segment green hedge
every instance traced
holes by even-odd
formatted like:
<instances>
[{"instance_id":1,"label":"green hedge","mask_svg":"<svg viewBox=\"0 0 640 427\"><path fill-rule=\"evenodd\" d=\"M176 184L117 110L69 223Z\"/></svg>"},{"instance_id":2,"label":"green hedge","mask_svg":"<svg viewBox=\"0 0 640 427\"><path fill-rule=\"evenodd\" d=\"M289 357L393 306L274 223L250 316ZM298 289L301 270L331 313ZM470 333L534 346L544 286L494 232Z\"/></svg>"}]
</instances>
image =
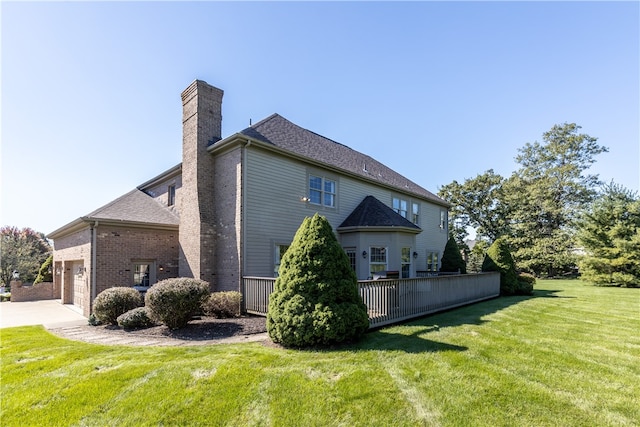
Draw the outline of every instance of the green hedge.
<instances>
[{"instance_id":1,"label":"green hedge","mask_svg":"<svg viewBox=\"0 0 640 427\"><path fill-rule=\"evenodd\" d=\"M131 287L113 287L102 291L94 300L94 305L93 310L96 317L103 323L117 325L117 317L136 307L142 306L143 300L139 292Z\"/></svg>"},{"instance_id":2,"label":"green hedge","mask_svg":"<svg viewBox=\"0 0 640 427\"><path fill-rule=\"evenodd\" d=\"M235 291L227 291L223 292L213 292L202 305L203 310L206 315L218 318L225 318L240 317L241 311L242 293Z\"/></svg>"},{"instance_id":3,"label":"green hedge","mask_svg":"<svg viewBox=\"0 0 640 427\"><path fill-rule=\"evenodd\" d=\"M155 321L162 323L171 329L178 329L186 326L193 316L202 310L201 306L210 295L210 286L208 282L199 279L189 278L172 278L158 282L149 288L145 297L145 304L148 310L149 317Z\"/></svg>"}]
</instances>

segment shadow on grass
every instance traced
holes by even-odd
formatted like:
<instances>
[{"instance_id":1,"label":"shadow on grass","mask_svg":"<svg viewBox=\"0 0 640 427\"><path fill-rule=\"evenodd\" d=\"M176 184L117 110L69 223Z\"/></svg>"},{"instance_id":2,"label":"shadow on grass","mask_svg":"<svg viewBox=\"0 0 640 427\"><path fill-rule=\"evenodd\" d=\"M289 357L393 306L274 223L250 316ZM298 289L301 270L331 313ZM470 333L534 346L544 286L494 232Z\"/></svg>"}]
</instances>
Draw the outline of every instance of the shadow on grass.
<instances>
[{"instance_id":1,"label":"shadow on grass","mask_svg":"<svg viewBox=\"0 0 640 427\"><path fill-rule=\"evenodd\" d=\"M415 353L445 351L467 351L465 347L429 340L427 335L444 327L467 325L480 325L487 322L484 318L489 315L515 304L535 298L576 298L557 295L560 290L534 290L533 295L521 296L503 296L488 300L427 315L377 329L372 329L362 337L361 341L349 347L355 350L377 350L404 351L408 353ZM412 329L418 328L409 334L402 333L402 329L394 330L403 326Z\"/></svg>"},{"instance_id":2,"label":"shadow on grass","mask_svg":"<svg viewBox=\"0 0 640 427\"><path fill-rule=\"evenodd\" d=\"M423 353L447 351L466 351L468 347L459 346L430 340L424 337L424 335L440 328L437 326L425 326L409 334L397 333L384 329L366 334L358 343L351 346L351 349L358 351L369 351L373 350L388 351L402 351L408 353Z\"/></svg>"}]
</instances>

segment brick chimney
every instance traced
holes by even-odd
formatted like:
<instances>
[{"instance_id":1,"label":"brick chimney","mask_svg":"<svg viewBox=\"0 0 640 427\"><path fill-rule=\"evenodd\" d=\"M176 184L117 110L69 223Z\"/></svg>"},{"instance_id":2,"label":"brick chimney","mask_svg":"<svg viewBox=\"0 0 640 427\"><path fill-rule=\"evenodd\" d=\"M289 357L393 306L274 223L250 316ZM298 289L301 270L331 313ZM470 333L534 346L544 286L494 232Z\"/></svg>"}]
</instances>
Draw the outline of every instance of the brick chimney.
<instances>
[{"instance_id":1,"label":"brick chimney","mask_svg":"<svg viewBox=\"0 0 640 427\"><path fill-rule=\"evenodd\" d=\"M214 204L214 164L212 155L207 152L207 147L221 139L221 125L222 119L221 110L223 91L200 80L196 80L181 93L183 108L183 147L181 196L178 201L180 214L179 237L180 248L179 271L180 276L197 278L210 282L213 291L216 285L215 274L215 237Z\"/></svg>"}]
</instances>

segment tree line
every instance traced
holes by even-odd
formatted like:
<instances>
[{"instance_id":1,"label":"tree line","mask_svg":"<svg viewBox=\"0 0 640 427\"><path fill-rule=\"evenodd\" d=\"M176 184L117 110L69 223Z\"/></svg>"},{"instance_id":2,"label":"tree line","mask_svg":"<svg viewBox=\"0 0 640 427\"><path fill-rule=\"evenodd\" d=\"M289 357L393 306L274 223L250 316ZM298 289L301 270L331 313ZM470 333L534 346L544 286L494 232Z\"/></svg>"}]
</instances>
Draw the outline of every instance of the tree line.
<instances>
[{"instance_id":1,"label":"tree line","mask_svg":"<svg viewBox=\"0 0 640 427\"><path fill-rule=\"evenodd\" d=\"M580 132L581 127L573 123L563 123L542 134L542 142L525 143L515 158L519 168L508 177L503 177L490 169L461 183L456 180L440 188L438 195L451 203L450 218L450 231L461 249L467 253L469 271L478 271L487 248L493 242L501 237L507 240L518 269L542 277L551 277L578 271L586 279L598 284L625 286L640 286L640 202L637 194L616 183L603 184L597 175L589 174L588 170L599 154L607 152L608 148L598 144L596 138ZM475 229L476 235L475 247L471 248L466 244L469 229Z\"/></svg>"}]
</instances>

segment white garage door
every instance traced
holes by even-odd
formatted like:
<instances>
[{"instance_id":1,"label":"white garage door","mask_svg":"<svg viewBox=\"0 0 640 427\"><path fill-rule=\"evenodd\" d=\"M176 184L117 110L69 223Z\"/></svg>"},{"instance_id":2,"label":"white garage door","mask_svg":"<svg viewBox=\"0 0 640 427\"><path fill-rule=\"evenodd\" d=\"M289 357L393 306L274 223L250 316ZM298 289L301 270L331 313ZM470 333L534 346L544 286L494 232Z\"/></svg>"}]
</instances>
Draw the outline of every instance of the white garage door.
<instances>
[{"instance_id":1,"label":"white garage door","mask_svg":"<svg viewBox=\"0 0 640 427\"><path fill-rule=\"evenodd\" d=\"M79 307L83 307L83 299L86 279L85 276L83 262L81 261L79 262L74 262L72 267L73 277L73 287L72 292L73 304Z\"/></svg>"}]
</instances>

